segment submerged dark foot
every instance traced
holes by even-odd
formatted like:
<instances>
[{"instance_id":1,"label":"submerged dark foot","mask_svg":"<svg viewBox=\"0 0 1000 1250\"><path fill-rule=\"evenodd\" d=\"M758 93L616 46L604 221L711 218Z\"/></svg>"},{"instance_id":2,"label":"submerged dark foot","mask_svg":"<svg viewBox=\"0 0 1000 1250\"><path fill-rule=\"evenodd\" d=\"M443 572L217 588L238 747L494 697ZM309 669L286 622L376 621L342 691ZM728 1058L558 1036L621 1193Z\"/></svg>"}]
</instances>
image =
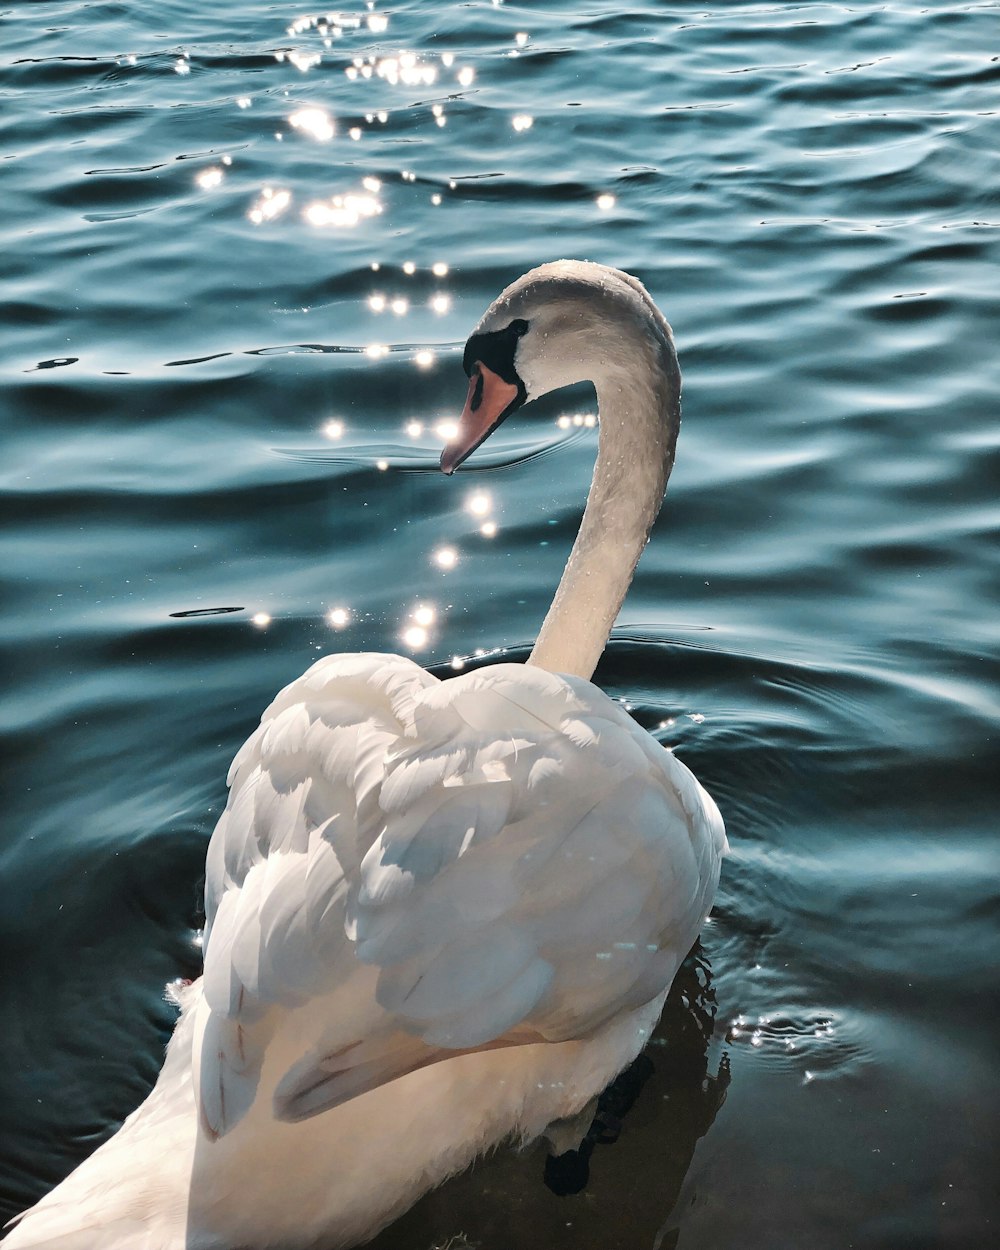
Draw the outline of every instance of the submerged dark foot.
<instances>
[{"instance_id":1,"label":"submerged dark foot","mask_svg":"<svg viewBox=\"0 0 1000 1250\"><path fill-rule=\"evenodd\" d=\"M641 1054L601 1093L593 1120L578 1148L559 1155L550 1155L545 1159L544 1180L547 1187L558 1196L567 1196L581 1192L586 1187L589 1177L589 1161L595 1145L614 1143L620 1134L624 1117L634 1104L646 1082L654 1071L653 1063L645 1054Z\"/></svg>"}]
</instances>

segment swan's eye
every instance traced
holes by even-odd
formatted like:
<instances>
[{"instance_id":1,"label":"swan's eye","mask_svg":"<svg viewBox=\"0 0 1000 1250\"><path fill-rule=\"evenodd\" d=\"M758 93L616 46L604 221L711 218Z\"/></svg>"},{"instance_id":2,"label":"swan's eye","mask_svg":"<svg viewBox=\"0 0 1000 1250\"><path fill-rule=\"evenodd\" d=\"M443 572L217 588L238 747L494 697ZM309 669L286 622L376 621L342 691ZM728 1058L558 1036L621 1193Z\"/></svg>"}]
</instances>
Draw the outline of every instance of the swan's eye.
<instances>
[{"instance_id":1,"label":"swan's eye","mask_svg":"<svg viewBox=\"0 0 1000 1250\"><path fill-rule=\"evenodd\" d=\"M519 381L515 366L514 359L519 340L530 328L528 321L518 317L501 330L475 334L467 342L463 363L467 377L471 377L475 361L481 361L495 373L506 381L515 384Z\"/></svg>"}]
</instances>

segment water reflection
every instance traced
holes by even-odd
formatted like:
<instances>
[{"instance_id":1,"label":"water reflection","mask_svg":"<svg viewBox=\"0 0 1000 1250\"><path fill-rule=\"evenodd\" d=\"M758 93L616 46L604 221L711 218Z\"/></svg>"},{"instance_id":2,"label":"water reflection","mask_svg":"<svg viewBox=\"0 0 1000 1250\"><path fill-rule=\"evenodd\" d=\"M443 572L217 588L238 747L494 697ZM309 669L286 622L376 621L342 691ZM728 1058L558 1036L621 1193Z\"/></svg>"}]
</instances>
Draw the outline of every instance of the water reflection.
<instances>
[{"instance_id":1,"label":"water reflection","mask_svg":"<svg viewBox=\"0 0 1000 1250\"><path fill-rule=\"evenodd\" d=\"M658 1160L658 1203L667 1212L654 1241L654 1250L669 1250L677 1244L679 1229L671 1225L697 1143L709 1130L725 1100L731 1077L728 1055L722 1054L715 1076L709 1075L708 1050L714 1031L717 1006L709 963L699 943L677 973L652 1043L601 1095L594 1121L579 1149L545 1160L544 1179L548 1188L560 1195L577 1194L587 1189L595 1146L614 1145L629 1129L627 1118L635 1103L658 1096L667 1109L657 1143L646 1148ZM601 1167L600 1154L592 1166Z\"/></svg>"},{"instance_id":2,"label":"water reflection","mask_svg":"<svg viewBox=\"0 0 1000 1250\"><path fill-rule=\"evenodd\" d=\"M645 1053L602 1094L595 1117L580 1149L553 1157L541 1142L525 1151L503 1148L430 1194L371 1243L374 1250L451 1245L570 1247L601 1244L674 1250L678 1240L677 1218L685 1207L685 1183L698 1142L710 1131L724 1102L732 1075L725 1053L711 1073L709 1055L717 1009L709 960L698 944L684 962L669 993L659 1025ZM455 672L465 669L466 659L456 655L449 664Z\"/></svg>"}]
</instances>

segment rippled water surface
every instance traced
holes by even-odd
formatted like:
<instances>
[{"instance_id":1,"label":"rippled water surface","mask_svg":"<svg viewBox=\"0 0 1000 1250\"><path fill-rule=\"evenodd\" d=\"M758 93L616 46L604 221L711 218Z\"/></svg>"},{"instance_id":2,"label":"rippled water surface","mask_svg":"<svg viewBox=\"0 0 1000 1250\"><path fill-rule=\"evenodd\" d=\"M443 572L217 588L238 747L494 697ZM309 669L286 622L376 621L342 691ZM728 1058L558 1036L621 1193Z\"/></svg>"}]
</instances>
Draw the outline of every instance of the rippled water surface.
<instances>
[{"instance_id":1,"label":"rippled water surface","mask_svg":"<svg viewBox=\"0 0 1000 1250\"><path fill-rule=\"evenodd\" d=\"M490 299L528 266L565 254L603 260L641 276L674 325L685 376L685 422L668 500L597 678L697 771L724 809L733 847L698 965L687 968L649 1053L655 1068L615 1144L596 1148L585 1193L559 1200L543 1185L544 1150L503 1151L429 1197L376 1243L388 1247L968 1248L995 1246L997 1120L996 600L1000 462L1000 5L644 4L379 3L316 16L280 3L66 3L8 3L0 13L3 268L2 640L4 659L2 1202L9 1214L39 1195L115 1128L152 1083L172 1020L163 983L197 973L201 866L231 757L276 689L325 651L412 646L429 665L500 648L525 656L572 541L597 440L588 388L548 398L512 421L451 481L435 472L440 423L465 397L460 345Z\"/></svg>"}]
</instances>

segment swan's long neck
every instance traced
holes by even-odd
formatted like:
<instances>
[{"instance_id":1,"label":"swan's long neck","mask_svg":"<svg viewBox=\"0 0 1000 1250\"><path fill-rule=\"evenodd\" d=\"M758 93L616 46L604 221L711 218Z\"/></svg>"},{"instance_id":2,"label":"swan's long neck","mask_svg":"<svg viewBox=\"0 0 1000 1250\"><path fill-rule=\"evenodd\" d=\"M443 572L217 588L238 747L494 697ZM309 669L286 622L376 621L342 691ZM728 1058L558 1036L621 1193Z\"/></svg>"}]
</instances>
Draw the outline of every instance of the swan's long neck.
<instances>
[{"instance_id":1,"label":"swan's long neck","mask_svg":"<svg viewBox=\"0 0 1000 1250\"><path fill-rule=\"evenodd\" d=\"M665 337L632 354L627 367L620 366L595 379L600 419L599 449L592 482L580 528L554 598L528 662L548 670L590 678L605 647L660 507L672 465L680 420L680 375L668 330Z\"/></svg>"}]
</instances>

